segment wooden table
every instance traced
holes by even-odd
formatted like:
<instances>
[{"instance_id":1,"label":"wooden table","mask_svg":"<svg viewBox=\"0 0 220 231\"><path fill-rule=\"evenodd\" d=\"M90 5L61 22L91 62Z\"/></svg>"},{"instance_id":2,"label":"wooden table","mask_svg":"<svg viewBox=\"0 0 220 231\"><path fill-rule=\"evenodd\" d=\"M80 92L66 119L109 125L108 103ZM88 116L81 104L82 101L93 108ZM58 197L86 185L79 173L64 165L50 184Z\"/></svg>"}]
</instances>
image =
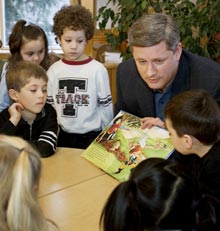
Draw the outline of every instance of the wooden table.
<instances>
[{"instance_id":1,"label":"wooden table","mask_svg":"<svg viewBox=\"0 0 220 231\"><path fill-rule=\"evenodd\" d=\"M52 219L59 227L61 231L99 231L99 220L102 208L109 195L119 182L80 156L83 150L77 149L59 148L56 154L48 158L42 160L43 164L43 168L39 191L39 201L44 213L46 217Z\"/></svg>"}]
</instances>

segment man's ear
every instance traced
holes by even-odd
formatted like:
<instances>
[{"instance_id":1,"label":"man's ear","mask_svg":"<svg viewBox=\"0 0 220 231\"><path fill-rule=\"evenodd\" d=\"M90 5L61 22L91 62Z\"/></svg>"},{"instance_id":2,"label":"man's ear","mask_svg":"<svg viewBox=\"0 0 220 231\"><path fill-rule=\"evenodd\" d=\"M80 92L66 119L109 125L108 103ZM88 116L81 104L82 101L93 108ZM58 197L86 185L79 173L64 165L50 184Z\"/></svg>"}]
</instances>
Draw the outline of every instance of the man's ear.
<instances>
[{"instance_id":1,"label":"man's ear","mask_svg":"<svg viewBox=\"0 0 220 231\"><path fill-rule=\"evenodd\" d=\"M14 101L16 102L18 98L17 95L17 91L13 89L9 89L8 94L9 92L9 97Z\"/></svg>"},{"instance_id":2,"label":"man's ear","mask_svg":"<svg viewBox=\"0 0 220 231\"><path fill-rule=\"evenodd\" d=\"M178 43L175 54L176 56L177 61L179 61L182 53L182 44L180 43Z\"/></svg>"},{"instance_id":3,"label":"man's ear","mask_svg":"<svg viewBox=\"0 0 220 231\"><path fill-rule=\"evenodd\" d=\"M185 143L187 149L191 149L193 144L193 140L191 136L186 134L183 135L183 136Z\"/></svg>"}]
</instances>

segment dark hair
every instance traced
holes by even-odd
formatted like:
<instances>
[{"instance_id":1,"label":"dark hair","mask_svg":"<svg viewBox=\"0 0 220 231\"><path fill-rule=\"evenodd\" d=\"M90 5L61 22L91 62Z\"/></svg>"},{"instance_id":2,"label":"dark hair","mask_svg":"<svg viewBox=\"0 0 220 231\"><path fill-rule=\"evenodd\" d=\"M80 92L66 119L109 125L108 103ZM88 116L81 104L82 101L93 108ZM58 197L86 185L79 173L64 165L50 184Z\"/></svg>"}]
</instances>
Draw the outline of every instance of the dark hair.
<instances>
[{"instance_id":1,"label":"dark hair","mask_svg":"<svg viewBox=\"0 0 220 231\"><path fill-rule=\"evenodd\" d=\"M166 106L164 111L165 119L169 119L178 136L182 136L185 134L191 135L197 139L203 144L210 145L216 143L220 138L220 110L218 105L210 94L210 93L204 90L198 89L196 90L192 90L186 91L175 96L168 102Z\"/></svg>"},{"instance_id":2,"label":"dark hair","mask_svg":"<svg viewBox=\"0 0 220 231\"><path fill-rule=\"evenodd\" d=\"M148 229L156 230L158 228L178 228L190 226L192 221L190 212L191 206L191 192L186 183L185 179L179 176L177 166L167 160L158 158L150 158L143 161L132 170L129 180L121 183L113 190L104 207L100 219L100 228L103 224L104 231L131 231L129 230L138 231L142 231Z\"/></svg>"},{"instance_id":3,"label":"dark hair","mask_svg":"<svg viewBox=\"0 0 220 231\"><path fill-rule=\"evenodd\" d=\"M72 30L84 30L86 39L87 41L91 39L93 37L95 28L94 19L93 21L92 13L87 9L84 6L76 4L75 4L67 6L63 6L55 15L53 19L54 21L53 29L52 30L57 37L59 38L62 36L64 28L68 28Z\"/></svg>"},{"instance_id":4,"label":"dark hair","mask_svg":"<svg viewBox=\"0 0 220 231\"><path fill-rule=\"evenodd\" d=\"M42 38L45 43L45 55L40 65L46 70L47 70L50 64L48 52L48 41L45 33L43 29L40 27L32 23L28 23L24 20L19 20L14 26L12 30L12 32L9 37L9 47L11 55L10 56L8 60L9 62L9 67L14 65L17 61L21 61L22 59L20 52L21 46L26 42L32 40L36 40L40 37Z\"/></svg>"},{"instance_id":5,"label":"dark hair","mask_svg":"<svg viewBox=\"0 0 220 231\"><path fill-rule=\"evenodd\" d=\"M196 227L197 229L195 230L202 231L212 230L215 231L220 230L220 219L219 221L220 213L220 200L217 199L217 197L209 195L204 194L200 194L200 196L197 196L197 200L194 201L194 206L193 210L195 211L196 217L195 215L196 221L194 222L198 225Z\"/></svg>"}]
</instances>

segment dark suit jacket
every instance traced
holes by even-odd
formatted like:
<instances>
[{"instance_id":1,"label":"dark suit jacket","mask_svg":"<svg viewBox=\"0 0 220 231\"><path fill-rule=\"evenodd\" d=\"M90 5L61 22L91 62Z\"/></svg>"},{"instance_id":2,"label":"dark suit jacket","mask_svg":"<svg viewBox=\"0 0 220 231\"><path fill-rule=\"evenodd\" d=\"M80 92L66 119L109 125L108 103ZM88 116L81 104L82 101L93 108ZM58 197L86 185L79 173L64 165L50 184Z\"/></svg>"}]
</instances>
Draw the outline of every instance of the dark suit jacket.
<instances>
[{"instance_id":1,"label":"dark suit jacket","mask_svg":"<svg viewBox=\"0 0 220 231\"><path fill-rule=\"evenodd\" d=\"M115 106L115 114L122 110L141 117L155 117L154 110L154 103L153 92L143 80L139 74L137 70L136 65L134 59L130 59L121 63L117 70L117 100ZM220 106L220 65L214 61L210 59L193 54L184 50L183 51L179 64L179 67L177 73L173 82L171 96L172 97L177 94L186 90L193 89L204 89L210 92L219 104Z\"/></svg>"}]
</instances>

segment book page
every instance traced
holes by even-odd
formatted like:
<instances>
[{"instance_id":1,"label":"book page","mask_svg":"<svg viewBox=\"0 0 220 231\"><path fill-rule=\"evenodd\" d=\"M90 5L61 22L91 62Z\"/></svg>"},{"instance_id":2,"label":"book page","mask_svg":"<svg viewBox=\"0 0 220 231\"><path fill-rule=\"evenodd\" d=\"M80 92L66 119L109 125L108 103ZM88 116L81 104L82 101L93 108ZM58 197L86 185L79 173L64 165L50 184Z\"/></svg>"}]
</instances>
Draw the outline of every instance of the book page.
<instances>
[{"instance_id":1,"label":"book page","mask_svg":"<svg viewBox=\"0 0 220 231\"><path fill-rule=\"evenodd\" d=\"M120 111L110 124L106 127L90 145L81 155L83 157L91 162L106 172L120 181L124 181L128 179L131 169L135 167L138 163L147 158L155 157L166 158L171 154L174 149L170 139L168 131L159 127L155 126L150 129L141 129L141 123L140 118L125 112Z\"/></svg>"}]
</instances>

